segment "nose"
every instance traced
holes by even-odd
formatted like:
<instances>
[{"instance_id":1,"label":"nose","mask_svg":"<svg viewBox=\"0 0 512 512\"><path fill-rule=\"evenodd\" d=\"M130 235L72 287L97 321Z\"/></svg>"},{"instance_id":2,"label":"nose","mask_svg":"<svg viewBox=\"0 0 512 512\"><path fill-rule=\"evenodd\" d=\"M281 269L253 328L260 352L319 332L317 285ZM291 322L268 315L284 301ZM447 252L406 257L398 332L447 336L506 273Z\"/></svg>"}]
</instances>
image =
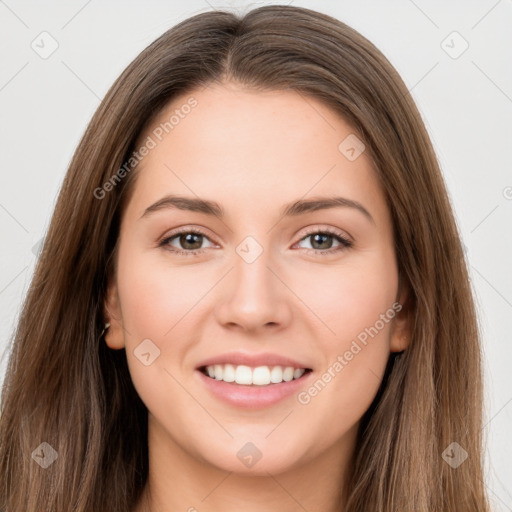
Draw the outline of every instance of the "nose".
<instances>
[{"instance_id":1,"label":"nose","mask_svg":"<svg viewBox=\"0 0 512 512\"><path fill-rule=\"evenodd\" d=\"M224 285L216 311L217 321L225 327L236 327L245 331L256 331L260 329L267 329L271 327L275 330L281 329L288 325L292 317L291 300L293 295L280 278L268 256L268 252L264 251L255 261L249 262L235 254L234 260L234 267L224 279Z\"/></svg>"}]
</instances>

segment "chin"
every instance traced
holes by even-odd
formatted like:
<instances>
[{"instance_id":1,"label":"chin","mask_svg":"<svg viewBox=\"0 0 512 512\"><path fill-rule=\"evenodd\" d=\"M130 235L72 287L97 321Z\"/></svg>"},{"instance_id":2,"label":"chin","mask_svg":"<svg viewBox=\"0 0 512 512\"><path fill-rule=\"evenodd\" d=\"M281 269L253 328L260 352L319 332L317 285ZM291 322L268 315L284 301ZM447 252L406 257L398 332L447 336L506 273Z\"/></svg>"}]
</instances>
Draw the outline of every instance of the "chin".
<instances>
[{"instance_id":1,"label":"chin","mask_svg":"<svg viewBox=\"0 0 512 512\"><path fill-rule=\"evenodd\" d=\"M211 465L224 471L245 475L258 476L268 476L268 473L277 474L285 472L301 464L300 452L299 447L290 445L286 446L284 452L282 440L276 437L276 442L269 441L264 435L260 437L254 435L243 441L238 436L229 443L223 443L217 446L209 445L204 453L198 453L199 457Z\"/></svg>"}]
</instances>

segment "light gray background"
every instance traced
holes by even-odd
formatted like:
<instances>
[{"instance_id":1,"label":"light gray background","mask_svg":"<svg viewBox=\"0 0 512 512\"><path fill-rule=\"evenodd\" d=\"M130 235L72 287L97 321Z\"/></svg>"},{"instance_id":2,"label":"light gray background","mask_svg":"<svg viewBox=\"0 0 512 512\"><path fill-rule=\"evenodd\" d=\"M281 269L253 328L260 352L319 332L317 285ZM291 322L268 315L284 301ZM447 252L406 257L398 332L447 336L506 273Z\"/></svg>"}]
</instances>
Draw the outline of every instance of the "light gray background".
<instances>
[{"instance_id":1,"label":"light gray background","mask_svg":"<svg viewBox=\"0 0 512 512\"><path fill-rule=\"evenodd\" d=\"M512 274L510 270L512 248L512 0L451 1L294 1L294 5L313 8L334 16L358 30L380 48L398 70L416 100L437 151L462 234L478 304L483 334L486 377L486 417L484 431L488 445L487 486L496 511L512 511L512 338ZM85 127L112 82L138 53L171 26L194 14L220 7L244 12L251 7L277 2L241 2L191 1L177 4L166 1L29 1L0 0L0 167L1 171L0 204L1 245L0 310L0 380L4 377L8 343L33 272L38 241L44 236L64 174ZM39 35L46 30L59 45L55 52L44 60L31 46L50 48L50 38ZM465 42L452 32L457 31L470 47L455 59Z\"/></svg>"}]
</instances>

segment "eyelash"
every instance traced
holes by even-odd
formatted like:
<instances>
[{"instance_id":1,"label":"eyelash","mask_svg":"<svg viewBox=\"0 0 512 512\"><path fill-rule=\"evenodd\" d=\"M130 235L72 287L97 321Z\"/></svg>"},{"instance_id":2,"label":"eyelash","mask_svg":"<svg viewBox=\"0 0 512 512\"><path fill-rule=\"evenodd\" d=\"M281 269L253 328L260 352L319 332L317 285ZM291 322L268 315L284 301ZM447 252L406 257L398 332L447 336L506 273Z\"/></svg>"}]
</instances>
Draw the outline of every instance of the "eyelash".
<instances>
[{"instance_id":1,"label":"eyelash","mask_svg":"<svg viewBox=\"0 0 512 512\"><path fill-rule=\"evenodd\" d=\"M317 255L330 255L345 249L352 247L353 243L338 232L328 229L320 229L316 228L309 231L298 241L300 242L309 237L316 234L324 234L332 236L339 241L341 245L334 249L325 250L313 249L304 249L309 253L313 253ZM209 238L205 233L198 229L192 228L188 228L175 232L161 240L158 245L160 247L164 247L169 245L170 241L180 235L192 233L203 236L209 240ZM191 256L197 256L204 252L206 249L194 250L188 250L188 251L171 248L172 249L166 249L178 255Z\"/></svg>"}]
</instances>

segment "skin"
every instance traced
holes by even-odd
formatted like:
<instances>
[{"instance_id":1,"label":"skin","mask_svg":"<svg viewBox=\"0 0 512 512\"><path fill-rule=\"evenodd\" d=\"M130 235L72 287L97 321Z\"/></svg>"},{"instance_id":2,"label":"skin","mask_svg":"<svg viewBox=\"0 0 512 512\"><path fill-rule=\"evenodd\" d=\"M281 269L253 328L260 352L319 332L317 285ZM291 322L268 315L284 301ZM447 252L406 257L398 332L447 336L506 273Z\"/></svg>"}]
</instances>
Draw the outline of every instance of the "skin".
<instances>
[{"instance_id":1,"label":"skin","mask_svg":"<svg viewBox=\"0 0 512 512\"><path fill-rule=\"evenodd\" d=\"M358 425L378 390L390 352L406 349L410 328L405 307L377 333L308 404L300 404L295 394L268 408L245 410L229 405L209 393L194 369L204 359L237 349L252 353L271 352L307 361L318 379L351 345L352 341L398 301L403 305L408 295L399 287L391 216L371 162L364 152L352 162L337 147L354 130L338 115L317 100L289 91L255 92L233 83L214 84L174 99L140 138L140 144L192 96L199 102L141 162L133 194L122 217L116 273L109 285L105 314L111 324L105 339L111 349L125 349L132 380L149 413L150 480L135 511L248 511L289 512L303 508L309 511L339 511L345 497L339 490L349 474ZM145 209L169 193L215 200L226 210L226 219L168 207L141 218ZM287 218L279 214L284 205L301 198L324 197L335 194L361 203L373 217L374 223L353 207L332 208ZM179 235L164 247L157 244L182 226L200 228L207 236L191 242L205 251L192 257L171 252L192 250ZM352 241L352 247L325 254L341 246L335 237L316 242L304 228L333 229ZM264 250L256 260L248 264L235 250L249 234ZM161 354L147 367L133 353L143 339L151 339ZM236 453L250 440L263 456L251 469L242 464Z\"/></svg>"}]
</instances>

